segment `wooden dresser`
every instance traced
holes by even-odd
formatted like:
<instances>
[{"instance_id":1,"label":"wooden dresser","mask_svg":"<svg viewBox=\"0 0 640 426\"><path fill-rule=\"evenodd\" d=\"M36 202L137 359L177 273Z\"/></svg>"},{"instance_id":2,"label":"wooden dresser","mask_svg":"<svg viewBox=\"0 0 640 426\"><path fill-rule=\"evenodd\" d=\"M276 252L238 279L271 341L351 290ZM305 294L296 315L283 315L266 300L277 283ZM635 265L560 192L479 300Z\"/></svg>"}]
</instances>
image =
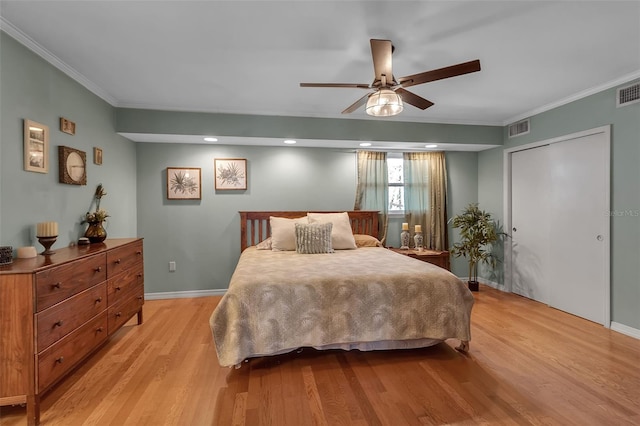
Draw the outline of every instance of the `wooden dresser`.
<instances>
[{"instance_id":1,"label":"wooden dresser","mask_svg":"<svg viewBox=\"0 0 640 426\"><path fill-rule=\"evenodd\" d=\"M48 256L39 255L30 259L14 259L12 264L0 266L0 405L26 404L28 424L39 424L39 400L41 395L99 347L136 313L138 324L142 324L142 308L144 299L143 240L136 238L107 240L103 243L55 249L55 254Z\"/></svg>"}]
</instances>

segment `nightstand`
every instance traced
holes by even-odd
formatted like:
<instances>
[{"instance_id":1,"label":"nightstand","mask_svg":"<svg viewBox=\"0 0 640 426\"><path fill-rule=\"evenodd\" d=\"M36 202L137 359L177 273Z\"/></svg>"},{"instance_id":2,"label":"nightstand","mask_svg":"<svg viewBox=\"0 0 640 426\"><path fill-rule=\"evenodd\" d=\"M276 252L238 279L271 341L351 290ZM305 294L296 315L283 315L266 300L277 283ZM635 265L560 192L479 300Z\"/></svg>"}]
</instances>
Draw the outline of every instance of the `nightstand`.
<instances>
[{"instance_id":1,"label":"nightstand","mask_svg":"<svg viewBox=\"0 0 640 426\"><path fill-rule=\"evenodd\" d=\"M450 270L450 259L448 251L442 251L426 250L419 251L412 249L403 249L388 247L388 249L396 253L402 254L407 256L413 258L436 265L445 269Z\"/></svg>"}]
</instances>

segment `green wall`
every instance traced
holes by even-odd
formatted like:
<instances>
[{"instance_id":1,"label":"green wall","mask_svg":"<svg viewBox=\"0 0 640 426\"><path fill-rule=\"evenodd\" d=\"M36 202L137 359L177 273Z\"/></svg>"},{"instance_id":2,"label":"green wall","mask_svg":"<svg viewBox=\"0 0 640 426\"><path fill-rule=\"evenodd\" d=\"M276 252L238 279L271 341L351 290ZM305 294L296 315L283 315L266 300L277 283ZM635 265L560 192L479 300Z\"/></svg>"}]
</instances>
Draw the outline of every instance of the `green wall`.
<instances>
[{"instance_id":1,"label":"green wall","mask_svg":"<svg viewBox=\"0 0 640 426\"><path fill-rule=\"evenodd\" d=\"M134 143L118 136L117 132L186 134L191 133L244 136L424 141L502 144L507 148L605 125L612 124L612 211L631 213L612 217L612 320L640 330L640 222L635 212L640 211L640 104L616 109L614 88L532 117L530 134L508 140L505 129L488 126L468 126L436 124L190 113L113 108L7 35L0 32L0 245L37 245L33 233L36 222L54 220L60 223L61 234L55 247L65 246L84 232L79 219L89 208L96 185L103 182L108 192L102 204L111 214L108 226L109 237L145 236L145 267L147 293L226 288L239 253L239 210L280 209L350 209L353 205L356 169L354 152L328 149ZM448 151L449 191L449 217L471 202L476 202L502 221L503 201L503 147L477 153ZM49 126L51 134L49 155L53 165L47 175L23 171L22 128L25 117ZM201 201L166 201L166 166L203 168L203 196ZM240 192L216 192L213 188L213 159L217 157L247 157L249 166L249 190ZM58 183L57 145L64 145L84 150L88 155L88 186L71 186ZM57 130L61 115L77 123L76 136L70 136ZM101 167L91 163L93 146L104 149L104 162ZM461 276L467 275L465 259L454 259L453 272ZM389 242L393 245L393 226L399 228L400 219L392 219ZM168 261L177 262L177 272L168 273ZM457 234L450 229L450 243L456 242Z\"/></svg>"},{"instance_id":2,"label":"green wall","mask_svg":"<svg viewBox=\"0 0 640 426\"><path fill-rule=\"evenodd\" d=\"M66 246L83 234L85 226L79 223L90 206L96 186L103 182L108 193L101 205L110 212L107 228L110 237L128 237L137 235L136 212L136 153L134 143L117 135L114 130L114 112L112 107L3 32L0 32L0 243L15 247L33 245L42 250L35 237L35 224L44 221L58 221L60 234L53 248ZM49 150L50 167L47 174L23 171L23 122L25 118L48 126L50 131ZM87 152L87 186L60 184L58 176L58 145L68 146ZM76 135L72 136L59 131L59 117L66 117L76 123ZM93 147L101 147L104 152L103 166L93 165Z\"/></svg>"},{"instance_id":3,"label":"green wall","mask_svg":"<svg viewBox=\"0 0 640 426\"><path fill-rule=\"evenodd\" d=\"M531 117L529 134L510 139L504 134L504 147L482 152L479 157L479 203L502 220L503 198L503 150L525 144L549 139L606 125L611 125L611 210L615 213L611 217L611 305L612 321L640 330L640 144L640 102L616 109L616 88L612 88Z\"/></svg>"},{"instance_id":4,"label":"green wall","mask_svg":"<svg viewBox=\"0 0 640 426\"><path fill-rule=\"evenodd\" d=\"M286 138L301 139L355 140L420 142L433 143L488 144L492 145L501 144L502 127L494 126L466 125L403 122L378 120L313 118L200 113L117 108L117 132L124 133L194 135Z\"/></svg>"},{"instance_id":5,"label":"green wall","mask_svg":"<svg viewBox=\"0 0 640 426\"><path fill-rule=\"evenodd\" d=\"M262 147L218 145L194 145L163 143L137 143L138 230L145 238L145 289L147 293L226 289L240 254L239 230L240 224L238 210L353 210L357 169L355 151L293 147ZM477 198L476 174L477 170L476 153L450 152L447 156L451 192L450 207L458 209ZM202 200L178 201L166 199L166 167L197 167L202 169ZM244 191L216 191L214 187L213 158L246 158L248 165L248 189ZM397 235L403 218L392 218L390 228L390 244L394 245L394 228ZM176 272L169 272L168 264L171 260L176 262Z\"/></svg>"}]
</instances>

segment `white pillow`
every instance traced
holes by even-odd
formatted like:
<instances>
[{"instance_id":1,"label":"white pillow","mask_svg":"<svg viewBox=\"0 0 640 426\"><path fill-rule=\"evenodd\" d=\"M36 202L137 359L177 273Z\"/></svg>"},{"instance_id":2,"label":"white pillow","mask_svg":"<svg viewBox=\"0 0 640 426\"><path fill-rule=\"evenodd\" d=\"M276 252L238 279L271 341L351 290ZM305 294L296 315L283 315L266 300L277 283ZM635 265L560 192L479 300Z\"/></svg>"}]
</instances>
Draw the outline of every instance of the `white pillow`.
<instances>
[{"instance_id":1,"label":"white pillow","mask_svg":"<svg viewBox=\"0 0 640 426\"><path fill-rule=\"evenodd\" d=\"M268 237L268 238L264 240L256 245L257 250L272 250L272 246L271 237Z\"/></svg>"},{"instance_id":2,"label":"white pillow","mask_svg":"<svg viewBox=\"0 0 640 426\"><path fill-rule=\"evenodd\" d=\"M271 246L273 251L292 251L296 250L295 223L305 224L309 223L307 217L303 217L294 219L270 216L271 240Z\"/></svg>"},{"instance_id":3,"label":"white pillow","mask_svg":"<svg viewBox=\"0 0 640 426\"><path fill-rule=\"evenodd\" d=\"M332 238L332 248L336 250L345 249L357 249L348 214L346 211L342 213L308 213L309 223L333 223Z\"/></svg>"}]
</instances>

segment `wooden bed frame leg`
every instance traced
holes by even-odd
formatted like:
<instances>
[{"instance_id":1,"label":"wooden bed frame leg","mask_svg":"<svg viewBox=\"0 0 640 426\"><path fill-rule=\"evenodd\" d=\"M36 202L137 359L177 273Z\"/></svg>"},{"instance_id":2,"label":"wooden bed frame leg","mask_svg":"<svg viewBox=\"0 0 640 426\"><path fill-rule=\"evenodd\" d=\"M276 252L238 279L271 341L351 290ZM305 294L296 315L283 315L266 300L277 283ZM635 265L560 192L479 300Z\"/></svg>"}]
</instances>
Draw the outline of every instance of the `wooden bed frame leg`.
<instances>
[{"instance_id":1,"label":"wooden bed frame leg","mask_svg":"<svg viewBox=\"0 0 640 426\"><path fill-rule=\"evenodd\" d=\"M460 352L464 353L468 353L469 349L470 346L468 341L461 340L460 343L461 344L454 349L458 350Z\"/></svg>"}]
</instances>

